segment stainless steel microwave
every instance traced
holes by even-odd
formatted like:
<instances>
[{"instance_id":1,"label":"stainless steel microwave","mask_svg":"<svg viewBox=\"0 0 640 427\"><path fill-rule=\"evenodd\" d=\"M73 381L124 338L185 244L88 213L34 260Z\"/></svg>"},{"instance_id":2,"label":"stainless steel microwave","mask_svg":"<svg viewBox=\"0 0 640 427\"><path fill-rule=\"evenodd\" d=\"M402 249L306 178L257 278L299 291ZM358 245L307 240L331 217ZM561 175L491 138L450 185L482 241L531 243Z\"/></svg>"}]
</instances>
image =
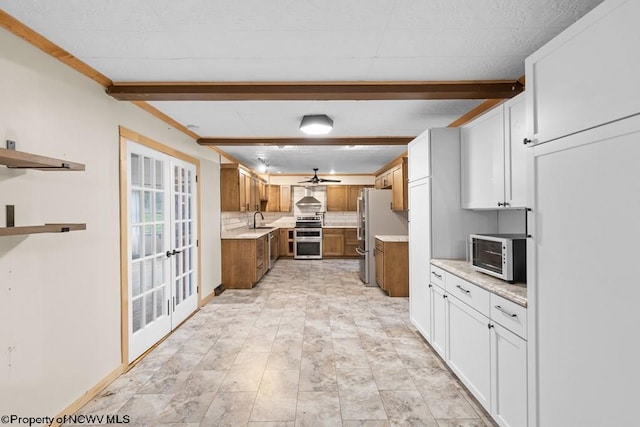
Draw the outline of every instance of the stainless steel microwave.
<instances>
[{"instance_id":1,"label":"stainless steel microwave","mask_svg":"<svg viewBox=\"0 0 640 427\"><path fill-rule=\"evenodd\" d=\"M473 269L496 277L509 282L526 282L526 236L521 234L475 234L470 236L471 242L471 262Z\"/></svg>"}]
</instances>

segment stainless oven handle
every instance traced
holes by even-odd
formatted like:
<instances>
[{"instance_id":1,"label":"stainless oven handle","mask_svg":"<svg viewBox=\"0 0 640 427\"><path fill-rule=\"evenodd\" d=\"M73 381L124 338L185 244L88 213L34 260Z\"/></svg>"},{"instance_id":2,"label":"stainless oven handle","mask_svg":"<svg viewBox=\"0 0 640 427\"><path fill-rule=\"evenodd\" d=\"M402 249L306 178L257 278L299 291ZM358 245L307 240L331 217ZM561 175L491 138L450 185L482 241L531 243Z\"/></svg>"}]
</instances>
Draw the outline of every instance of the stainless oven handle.
<instances>
[{"instance_id":1,"label":"stainless oven handle","mask_svg":"<svg viewBox=\"0 0 640 427\"><path fill-rule=\"evenodd\" d=\"M501 306L497 305L496 304L495 308L504 314L508 316L513 318L517 318L518 317L517 314L508 312L509 311L504 310Z\"/></svg>"},{"instance_id":2,"label":"stainless oven handle","mask_svg":"<svg viewBox=\"0 0 640 427\"><path fill-rule=\"evenodd\" d=\"M459 289L467 294L470 294L471 292L469 290L465 289L461 286L460 285L456 285L457 289L458 287Z\"/></svg>"},{"instance_id":3,"label":"stainless oven handle","mask_svg":"<svg viewBox=\"0 0 640 427\"><path fill-rule=\"evenodd\" d=\"M488 253L494 255L501 256L504 254L492 251L487 251L489 250L483 252Z\"/></svg>"},{"instance_id":4,"label":"stainless oven handle","mask_svg":"<svg viewBox=\"0 0 640 427\"><path fill-rule=\"evenodd\" d=\"M358 247L355 248L356 253L360 254L358 255L366 256L366 251L363 251Z\"/></svg>"}]
</instances>

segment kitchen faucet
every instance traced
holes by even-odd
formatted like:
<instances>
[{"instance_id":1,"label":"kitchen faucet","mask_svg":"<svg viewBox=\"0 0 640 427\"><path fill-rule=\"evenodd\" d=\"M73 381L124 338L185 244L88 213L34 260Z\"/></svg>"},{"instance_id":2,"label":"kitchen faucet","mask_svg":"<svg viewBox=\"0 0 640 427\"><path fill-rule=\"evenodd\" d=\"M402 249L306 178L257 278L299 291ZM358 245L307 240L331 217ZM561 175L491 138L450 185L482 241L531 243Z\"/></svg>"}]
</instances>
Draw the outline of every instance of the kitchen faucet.
<instances>
[{"instance_id":1,"label":"kitchen faucet","mask_svg":"<svg viewBox=\"0 0 640 427\"><path fill-rule=\"evenodd\" d=\"M264 219L264 217L262 213L263 212L257 211L254 213L253 220L253 229L256 229L256 215L259 213L263 221Z\"/></svg>"}]
</instances>

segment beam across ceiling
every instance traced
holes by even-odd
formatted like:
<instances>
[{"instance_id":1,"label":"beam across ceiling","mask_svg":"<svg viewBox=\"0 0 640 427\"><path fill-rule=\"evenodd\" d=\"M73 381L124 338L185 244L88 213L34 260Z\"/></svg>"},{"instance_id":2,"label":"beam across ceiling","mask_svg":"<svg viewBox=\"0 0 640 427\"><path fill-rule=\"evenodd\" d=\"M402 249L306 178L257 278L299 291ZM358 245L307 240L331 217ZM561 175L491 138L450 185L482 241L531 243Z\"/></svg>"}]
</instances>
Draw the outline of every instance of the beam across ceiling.
<instances>
[{"instance_id":1,"label":"beam across ceiling","mask_svg":"<svg viewBox=\"0 0 640 427\"><path fill-rule=\"evenodd\" d=\"M198 144L205 146L281 146L287 145L292 146L303 146L334 145L338 146L351 145L405 145L415 138L414 136L362 137L329 137L297 138L293 137L271 138L252 138L232 137L200 138L197 140Z\"/></svg>"},{"instance_id":2,"label":"beam across ceiling","mask_svg":"<svg viewBox=\"0 0 640 427\"><path fill-rule=\"evenodd\" d=\"M152 83L115 83L107 87L107 94L119 100L128 101L233 101L252 100L256 101L303 100L435 100L454 99L509 99L523 91L523 85L517 80L486 81L379 82L237 82L177 83L164 82Z\"/></svg>"}]
</instances>

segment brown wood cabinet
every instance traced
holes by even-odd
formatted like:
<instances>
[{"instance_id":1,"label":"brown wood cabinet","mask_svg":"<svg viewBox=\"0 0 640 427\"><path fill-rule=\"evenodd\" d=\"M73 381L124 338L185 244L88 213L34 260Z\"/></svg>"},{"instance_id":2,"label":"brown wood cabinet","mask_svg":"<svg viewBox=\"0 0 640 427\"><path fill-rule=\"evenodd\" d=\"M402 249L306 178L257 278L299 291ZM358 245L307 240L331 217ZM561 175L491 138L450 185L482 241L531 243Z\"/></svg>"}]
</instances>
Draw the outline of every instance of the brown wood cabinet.
<instances>
[{"instance_id":1,"label":"brown wood cabinet","mask_svg":"<svg viewBox=\"0 0 640 427\"><path fill-rule=\"evenodd\" d=\"M347 211L357 211L357 199L359 195L361 189L366 186L360 185L349 185L348 188Z\"/></svg>"},{"instance_id":2,"label":"brown wood cabinet","mask_svg":"<svg viewBox=\"0 0 640 427\"><path fill-rule=\"evenodd\" d=\"M408 242L386 242L376 239L375 250L374 254L375 260L375 268L376 282L390 297L405 297L409 296L408 266Z\"/></svg>"},{"instance_id":3,"label":"brown wood cabinet","mask_svg":"<svg viewBox=\"0 0 640 427\"><path fill-rule=\"evenodd\" d=\"M280 211L283 212L290 212L291 210L291 186L280 186Z\"/></svg>"},{"instance_id":4,"label":"brown wood cabinet","mask_svg":"<svg viewBox=\"0 0 640 427\"><path fill-rule=\"evenodd\" d=\"M327 199L326 203L326 207L327 211L347 211L348 186L340 185L327 185L326 195Z\"/></svg>"},{"instance_id":5,"label":"brown wood cabinet","mask_svg":"<svg viewBox=\"0 0 640 427\"><path fill-rule=\"evenodd\" d=\"M371 187L370 185L336 185L332 186L327 186L327 211L357 211L357 199L362 188Z\"/></svg>"},{"instance_id":6,"label":"brown wood cabinet","mask_svg":"<svg viewBox=\"0 0 640 427\"><path fill-rule=\"evenodd\" d=\"M392 210L397 211L404 211L408 210L408 175L407 158L405 157L402 162L403 163L392 170L392 177L393 181L392 188Z\"/></svg>"},{"instance_id":7,"label":"brown wood cabinet","mask_svg":"<svg viewBox=\"0 0 640 427\"><path fill-rule=\"evenodd\" d=\"M224 239L221 241L222 263L222 283L225 288L234 289L248 289L252 287L261 279L268 269L268 238L266 235L256 239Z\"/></svg>"},{"instance_id":8,"label":"brown wood cabinet","mask_svg":"<svg viewBox=\"0 0 640 427\"><path fill-rule=\"evenodd\" d=\"M408 210L408 174L407 157L403 157L392 164L389 169L377 175L375 181L375 188L382 189L393 189L391 209L395 211L404 211Z\"/></svg>"},{"instance_id":9,"label":"brown wood cabinet","mask_svg":"<svg viewBox=\"0 0 640 427\"><path fill-rule=\"evenodd\" d=\"M340 228L324 228L323 231L322 253L323 257L342 257L344 254L344 229Z\"/></svg>"},{"instance_id":10,"label":"brown wood cabinet","mask_svg":"<svg viewBox=\"0 0 640 427\"><path fill-rule=\"evenodd\" d=\"M261 179L255 176L251 176L250 172L242 168L237 163L223 164L220 167L221 211L239 211L243 212L260 210L261 197L260 192Z\"/></svg>"},{"instance_id":11,"label":"brown wood cabinet","mask_svg":"<svg viewBox=\"0 0 640 427\"><path fill-rule=\"evenodd\" d=\"M359 257L356 251L356 247L358 246L357 235L357 229L353 228L344 228L344 257Z\"/></svg>"},{"instance_id":12,"label":"brown wood cabinet","mask_svg":"<svg viewBox=\"0 0 640 427\"><path fill-rule=\"evenodd\" d=\"M355 228L325 228L323 230L323 246L322 253L323 257L331 258L332 257L342 258L359 256L355 250L358 244L356 235L357 233Z\"/></svg>"},{"instance_id":13,"label":"brown wood cabinet","mask_svg":"<svg viewBox=\"0 0 640 427\"><path fill-rule=\"evenodd\" d=\"M280 185L268 185L266 189L268 194L267 201L265 209L266 212L280 212Z\"/></svg>"},{"instance_id":14,"label":"brown wood cabinet","mask_svg":"<svg viewBox=\"0 0 640 427\"><path fill-rule=\"evenodd\" d=\"M294 257L294 229L290 228L280 228L280 237L279 241L280 247L279 256L284 257Z\"/></svg>"}]
</instances>

